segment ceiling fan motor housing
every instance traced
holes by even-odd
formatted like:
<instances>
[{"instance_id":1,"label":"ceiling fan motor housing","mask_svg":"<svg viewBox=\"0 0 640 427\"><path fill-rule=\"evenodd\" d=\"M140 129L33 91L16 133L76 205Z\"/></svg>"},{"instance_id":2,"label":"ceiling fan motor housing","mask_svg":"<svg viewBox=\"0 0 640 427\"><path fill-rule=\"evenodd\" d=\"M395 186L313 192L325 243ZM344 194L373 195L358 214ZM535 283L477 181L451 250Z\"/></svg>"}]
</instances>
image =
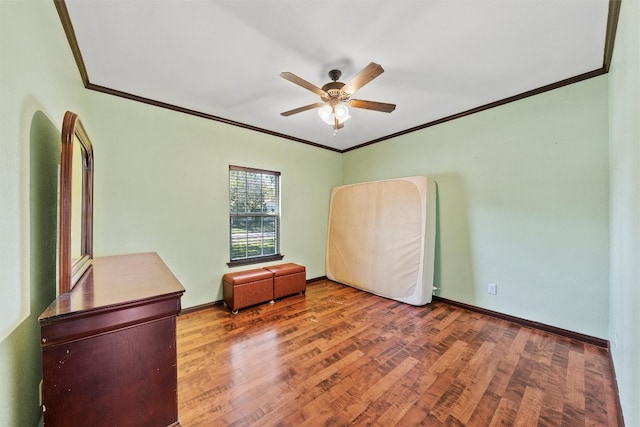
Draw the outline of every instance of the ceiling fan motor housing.
<instances>
[{"instance_id":1,"label":"ceiling fan motor housing","mask_svg":"<svg viewBox=\"0 0 640 427\"><path fill-rule=\"evenodd\" d=\"M350 94L346 93L347 92L342 91L342 88L345 84L341 82L334 81L326 84L321 88L329 96L321 96L321 98L324 102L328 102L332 100L339 101L346 101L350 98Z\"/></svg>"}]
</instances>

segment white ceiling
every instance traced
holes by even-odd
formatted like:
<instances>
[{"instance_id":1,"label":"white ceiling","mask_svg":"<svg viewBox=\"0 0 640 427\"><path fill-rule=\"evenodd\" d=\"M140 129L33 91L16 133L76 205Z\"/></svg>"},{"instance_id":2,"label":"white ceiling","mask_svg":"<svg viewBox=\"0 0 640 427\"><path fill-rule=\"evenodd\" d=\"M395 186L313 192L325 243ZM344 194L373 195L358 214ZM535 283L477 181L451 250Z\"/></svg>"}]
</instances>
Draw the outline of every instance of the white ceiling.
<instances>
[{"instance_id":1,"label":"white ceiling","mask_svg":"<svg viewBox=\"0 0 640 427\"><path fill-rule=\"evenodd\" d=\"M188 110L294 139L342 151L577 76L603 69L609 0L396 0L392 1L230 0L65 0L90 87L118 92ZM397 104L395 112L387 113L351 108L351 119L336 133L311 110L284 118L279 113L319 101L319 96L278 76L286 70L320 87L329 81L328 70L338 68L345 83L370 62L381 64L385 72L357 92L354 98Z\"/></svg>"}]
</instances>

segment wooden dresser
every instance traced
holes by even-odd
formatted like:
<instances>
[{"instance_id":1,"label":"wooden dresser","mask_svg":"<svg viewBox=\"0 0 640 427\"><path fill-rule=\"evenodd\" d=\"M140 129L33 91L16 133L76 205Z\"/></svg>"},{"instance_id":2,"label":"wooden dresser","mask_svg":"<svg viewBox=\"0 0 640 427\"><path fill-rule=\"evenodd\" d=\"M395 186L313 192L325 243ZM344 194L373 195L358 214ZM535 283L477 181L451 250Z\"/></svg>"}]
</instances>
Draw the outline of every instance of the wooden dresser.
<instances>
[{"instance_id":1,"label":"wooden dresser","mask_svg":"<svg viewBox=\"0 0 640 427\"><path fill-rule=\"evenodd\" d=\"M156 253L146 253L95 258L91 269L87 271L71 291L60 296L39 316L43 365L43 404L45 426L156 426L179 425L177 402L176 318L181 309L180 299L185 289Z\"/></svg>"}]
</instances>

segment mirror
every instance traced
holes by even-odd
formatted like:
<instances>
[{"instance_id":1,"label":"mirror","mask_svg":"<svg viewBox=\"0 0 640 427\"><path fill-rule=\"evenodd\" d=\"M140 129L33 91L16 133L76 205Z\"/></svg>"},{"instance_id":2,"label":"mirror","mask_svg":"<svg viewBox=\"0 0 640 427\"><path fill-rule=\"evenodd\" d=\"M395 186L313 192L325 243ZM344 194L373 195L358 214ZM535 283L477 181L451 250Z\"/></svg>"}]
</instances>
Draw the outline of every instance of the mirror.
<instances>
[{"instance_id":1,"label":"mirror","mask_svg":"<svg viewBox=\"0 0 640 427\"><path fill-rule=\"evenodd\" d=\"M90 140L78 116L68 110L63 118L62 133L60 183L59 253L59 294L69 292L92 263L93 251L93 148Z\"/></svg>"}]
</instances>

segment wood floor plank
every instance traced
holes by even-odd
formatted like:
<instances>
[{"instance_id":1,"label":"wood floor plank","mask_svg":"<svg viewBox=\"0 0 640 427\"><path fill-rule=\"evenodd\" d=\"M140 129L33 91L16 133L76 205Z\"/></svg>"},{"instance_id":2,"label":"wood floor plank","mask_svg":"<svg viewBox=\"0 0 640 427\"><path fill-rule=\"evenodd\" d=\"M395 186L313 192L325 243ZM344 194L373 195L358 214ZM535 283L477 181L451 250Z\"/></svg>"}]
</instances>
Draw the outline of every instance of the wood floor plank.
<instances>
[{"instance_id":1,"label":"wood floor plank","mask_svg":"<svg viewBox=\"0 0 640 427\"><path fill-rule=\"evenodd\" d=\"M484 395L493 377L500 359L500 354L495 352L495 344L486 341L469 363L468 369L456 379L456 383L459 383L460 387L464 387L463 391L458 400L454 402L449 415L453 416L458 420L466 424L470 419Z\"/></svg>"},{"instance_id":2,"label":"wood floor plank","mask_svg":"<svg viewBox=\"0 0 640 427\"><path fill-rule=\"evenodd\" d=\"M543 404L539 414L539 426L554 426L561 425L562 421L562 412L564 404L564 393L566 377L565 373L568 363L564 356L566 348L568 358L568 348L561 341L557 341L553 347L553 352L546 382L544 386L545 395Z\"/></svg>"},{"instance_id":3,"label":"wood floor plank","mask_svg":"<svg viewBox=\"0 0 640 427\"><path fill-rule=\"evenodd\" d=\"M574 351L572 348L569 352L568 364L565 385L565 404L563 410L563 420L570 425L585 425L584 371L584 356L582 352Z\"/></svg>"},{"instance_id":4,"label":"wood floor plank","mask_svg":"<svg viewBox=\"0 0 640 427\"><path fill-rule=\"evenodd\" d=\"M497 408L490 422L489 427L503 426L513 426L515 423L515 419L517 415L518 405L507 398L501 398Z\"/></svg>"},{"instance_id":5,"label":"wood floor plank","mask_svg":"<svg viewBox=\"0 0 640 427\"><path fill-rule=\"evenodd\" d=\"M184 427L221 425L228 426L460 426L537 425L542 426L583 425L618 426L613 377L606 350L594 346L439 302L416 307L383 298L326 280L308 286L306 294L281 299L276 302L243 309L233 316L226 307L216 306L178 317L178 399L180 420Z\"/></svg>"},{"instance_id":6,"label":"wood floor plank","mask_svg":"<svg viewBox=\"0 0 640 427\"><path fill-rule=\"evenodd\" d=\"M373 384L365 388L359 387L353 387L344 394L338 397L333 401L331 407L335 409L330 413L324 412L329 417L315 417L306 421L302 426L333 425L351 425L352 421L360 415L376 401L404 375L409 371L417 364L417 360L409 357L405 359L397 366Z\"/></svg>"},{"instance_id":7,"label":"wood floor plank","mask_svg":"<svg viewBox=\"0 0 640 427\"><path fill-rule=\"evenodd\" d=\"M352 423L352 425L376 425L387 426L402 425L398 423L406 414L420 397L417 389L413 386L415 377L421 369L421 364L417 363L406 375L401 378L380 398L371 404L367 411L360 414Z\"/></svg>"},{"instance_id":8,"label":"wood floor plank","mask_svg":"<svg viewBox=\"0 0 640 427\"><path fill-rule=\"evenodd\" d=\"M472 426L489 426L500 402L500 397L489 390L488 390L483 394L482 398L476 407L469 420L467 425Z\"/></svg>"},{"instance_id":9,"label":"wood floor plank","mask_svg":"<svg viewBox=\"0 0 640 427\"><path fill-rule=\"evenodd\" d=\"M541 407L543 402L544 392L536 388L527 386L524 393L521 403L519 406L514 423L515 426L527 427L537 424Z\"/></svg>"}]
</instances>

